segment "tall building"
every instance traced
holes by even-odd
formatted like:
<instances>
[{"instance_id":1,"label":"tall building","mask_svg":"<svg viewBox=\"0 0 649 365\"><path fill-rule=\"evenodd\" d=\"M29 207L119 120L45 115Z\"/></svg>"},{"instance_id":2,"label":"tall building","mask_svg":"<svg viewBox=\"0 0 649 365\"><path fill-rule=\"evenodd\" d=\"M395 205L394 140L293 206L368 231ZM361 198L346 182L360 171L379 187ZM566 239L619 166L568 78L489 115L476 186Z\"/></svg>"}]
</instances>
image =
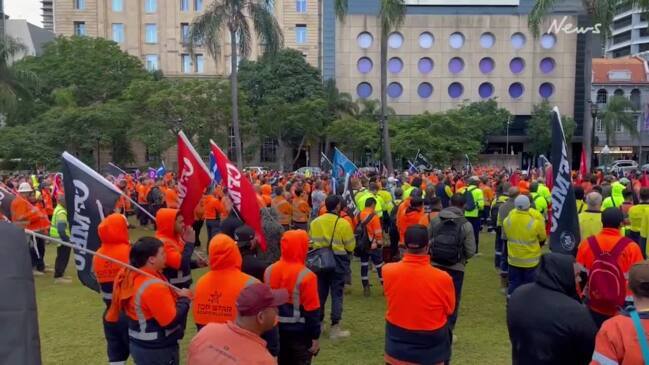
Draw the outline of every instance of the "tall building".
<instances>
[{"instance_id":1,"label":"tall building","mask_svg":"<svg viewBox=\"0 0 649 365\"><path fill-rule=\"evenodd\" d=\"M559 107L562 114L574 117L578 125L576 136L580 136L584 107L583 73L584 39L575 32L550 31L552 21L581 25L582 2L575 0L561 1L541 26L541 35L535 38L528 28L528 14L534 5L534 0L495 0L491 1L465 0L405 0L407 12L402 26L388 35L388 104L399 115L415 115L426 111L435 112L454 108L464 101L477 101L495 98L500 106L509 110L515 116L508 135L490 137L489 151L504 153L507 144L517 153L526 153L528 137L525 130L534 105L546 100ZM349 0L348 14L343 21L337 20L334 13L334 0L323 0L323 71L325 78L335 78L340 89L359 99L380 99L380 26L378 17L380 2L375 0Z\"/></svg>"},{"instance_id":2,"label":"tall building","mask_svg":"<svg viewBox=\"0 0 649 365\"><path fill-rule=\"evenodd\" d=\"M606 43L606 56L615 58L644 53L649 56L649 16L638 8L634 8L629 5L619 8L614 18L611 31L611 35Z\"/></svg>"},{"instance_id":3,"label":"tall building","mask_svg":"<svg viewBox=\"0 0 649 365\"><path fill-rule=\"evenodd\" d=\"M228 34L223 33L222 50L219 59L215 62L204 48L197 48L193 57L187 46L191 21L211 4L212 0L147 0L139 1L117 0L54 0L54 29L57 34L68 35L82 35L107 38L116 42L128 53L140 58L149 70L160 70L167 76L179 76L183 77L225 75L230 73L230 38ZM274 2L273 10L283 32L286 46L300 50L311 64L317 67L319 63L319 30L320 8L317 0L288 0ZM261 51L258 41L254 38L251 57L255 58Z\"/></svg>"},{"instance_id":4,"label":"tall building","mask_svg":"<svg viewBox=\"0 0 649 365\"><path fill-rule=\"evenodd\" d=\"M42 20L43 25L43 29L53 32L54 30L54 7L53 0L41 0Z\"/></svg>"},{"instance_id":5,"label":"tall building","mask_svg":"<svg viewBox=\"0 0 649 365\"><path fill-rule=\"evenodd\" d=\"M15 62L27 56L38 56L42 54L44 49L45 44L55 39L54 33L32 24L22 19L7 19L5 25L6 34L16 40L24 46L24 50L19 52L9 59L9 63Z\"/></svg>"}]
</instances>

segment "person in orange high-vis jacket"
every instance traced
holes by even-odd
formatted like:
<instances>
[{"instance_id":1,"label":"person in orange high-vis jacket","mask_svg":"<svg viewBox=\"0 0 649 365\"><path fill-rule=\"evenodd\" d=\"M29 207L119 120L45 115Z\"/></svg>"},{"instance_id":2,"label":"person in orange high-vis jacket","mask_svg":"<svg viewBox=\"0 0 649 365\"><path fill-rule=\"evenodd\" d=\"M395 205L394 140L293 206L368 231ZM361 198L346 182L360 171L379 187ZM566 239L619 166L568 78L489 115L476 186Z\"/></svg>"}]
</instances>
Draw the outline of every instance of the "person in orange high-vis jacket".
<instances>
[{"instance_id":1,"label":"person in orange high-vis jacket","mask_svg":"<svg viewBox=\"0 0 649 365\"><path fill-rule=\"evenodd\" d=\"M144 211L148 211L148 202L147 197L150 191L153 186L153 182L147 178L143 178L141 183L137 186L137 196L138 204L143 208L138 210L138 219L142 227L146 227L148 225L150 218Z\"/></svg>"},{"instance_id":2,"label":"person in orange high-vis jacket","mask_svg":"<svg viewBox=\"0 0 649 365\"><path fill-rule=\"evenodd\" d=\"M51 221L54 210L54 203L51 190L50 189L49 184L43 184L42 188L41 189L41 198L43 203L44 209L45 212L49 219L50 219Z\"/></svg>"},{"instance_id":3,"label":"person in orange high-vis jacket","mask_svg":"<svg viewBox=\"0 0 649 365\"><path fill-rule=\"evenodd\" d=\"M272 195L272 189L271 185L265 184L263 184L260 189L261 193L262 200L264 201L265 207L270 207L272 202L272 198L271 193Z\"/></svg>"},{"instance_id":4,"label":"person in orange high-vis jacket","mask_svg":"<svg viewBox=\"0 0 649 365\"><path fill-rule=\"evenodd\" d=\"M157 228L156 237L163 242L166 256L166 266L163 272L171 284L181 288L189 288L192 282L191 271L191 258L194 247L195 232L191 226L184 226L184 221L183 217L177 209L161 208L156 215Z\"/></svg>"},{"instance_id":5,"label":"person in orange high-vis jacket","mask_svg":"<svg viewBox=\"0 0 649 365\"><path fill-rule=\"evenodd\" d=\"M221 200L217 197L215 192L213 191L205 195L204 212L204 217L207 229L208 238L208 242L217 234L220 232L220 225L222 214L224 209Z\"/></svg>"},{"instance_id":6,"label":"person in orange high-vis jacket","mask_svg":"<svg viewBox=\"0 0 649 365\"><path fill-rule=\"evenodd\" d=\"M172 290L161 271L165 266L165 251L161 241L152 237L142 237L134 244L129 254L129 263L148 275L126 269L121 270L115 280L113 291L113 300L105 315L105 320L112 323L118 322L121 313L125 313L128 319L129 350L136 365L150 364L179 365L179 341L184 337L184 326L190 306L190 299L193 295L189 288Z\"/></svg>"},{"instance_id":7,"label":"person in orange high-vis jacket","mask_svg":"<svg viewBox=\"0 0 649 365\"><path fill-rule=\"evenodd\" d=\"M297 229L308 230L308 221L310 213L310 208L306 199L305 191L296 188L295 193L296 195L293 200L292 207L292 228Z\"/></svg>"},{"instance_id":8,"label":"person in orange high-vis jacket","mask_svg":"<svg viewBox=\"0 0 649 365\"><path fill-rule=\"evenodd\" d=\"M165 203L167 208L176 209L180 208L179 207L179 198L174 181L169 181L167 188L164 192L165 198Z\"/></svg>"},{"instance_id":9,"label":"person in orange high-vis jacket","mask_svg":"<svg viewBox=\"0 0 649 365\"><path fill-rule=\"evenodd\" d=\"M409 226L414 225L419 223L425 215L423 208L423 201L420 197L414 196L416 197L411 197L409 205L402 216L398 217L397 222L397 227L399 231L400 237L399 245L402 249L404 245L405 232Z\"/></svg>"},{"instance_id":10,"label":"person in orange high-vis jacket","mask_svg":"<svg viewBox=\"0 0 649 365\"><path fill-rule=\"evenodd\" d=\"M279 327L280 349L278 361L279 365L302 364L309 364L312 357L319 352L319 339L321 331L320 306L317 277L305 265L309 241L309 237L305 230L291 230L284 233L281 240L281 259L267 268L264 275L264 282L274 289L286 289L289 294L289 302L279 306Z\"/></svg>"},{"instance_id":11,"label":"person in orange high-vis jacket","mask_svg":"<svg viewBox=\"0 0 649 365\"><path fill-rule=\"evenodd\" d=\"M43 234L48 234L50 227L50 222L47 216L44 212L34 205L36 201L33 189L29 183L24 182L19 185L18 192L10 207L11 217L12 222L21 228L25 228ZM33 275L40 276L44 275L45 269L45 263L44 259L45 251L45 240L41 238L35 238L35 244L30 247L30 252L33 271Z\"/></svg>"},{"instance_id":12,"label":"person in orange high-vis jacket","mask_svg":"<svg viewBox=\"0 0 649 365\"><path fill-rule=\"evenodd\" d=\"M196 247L200 247L201 243L200 236L201 231L204 224L205 202L207 198L207 194L204 194L199 201L199 202L194 209L194 223L191 225L195 232L195 240L194 242Z\"/></svg>"},{"instance_id":13,"label":"person in orange high-vis jacket","mask_svg":"<svg viewBox=\"0 0 649 365\"><path fill-rule=\"evenodd\" d=\"M125 216L117 213L113 213L104 219L98 227L98 234L102 245L96 252L125 263L129 262L130 245L128 231L128 224ZM125 363L129 356L128 323L128 318L124 314L114 323L103 320L104 332L107 343L107 352L109 363L114 364ZM101 296L107 308L111 307L114 281L123 266L95 255L92 267L100 287Z\"/></svg>"},{"instance_id":14,"label":"person in orange high-vis jacket","mask_svg":"<svg viewBox=\"0 0 649 365\"><path fill-rule=\"evenodd\" d=\"M364 291L364 296L370 297L370 288L368 272L369 272L369 261L371 259L377 273L380 284L383 284L382 274L383 258L382 252L383 240L383 230L381 224L381 219L375 212L376 200L372 197L366 199L365 204L365 208L360 214L360 224L365 223L365 227L370 244L370 247L367 247L367 251L360 254L361 266L361 280Z\"/></svg>"},{"instance_id":15,"label":"person in orange high-vis jacket","mask_svg":"<svg viewBox=\"0 0 649 365\"><path fill-rule=\"evenodd\" d=\"M213 237L209 244L209 265L210 271L201 276L197 282L195 289L195 294L192 306L192 310L198 331L208 323L224 323L235 319L237 314L236 307L236 299L243 288L259 281L253 277L241 271L242 258L235 240L224 234L220 233Z\"/></svg>"},{"instance_id":16,"label":"person in orange high-vis jacket","mask_svg":"<svg viewBox=\"0 0 649 365\"><path fill-rule=\"evenodd\" d=\"M276 187L274 190L275 197L273 197L271 202L271 206L278 214L278 221L283 227L285 231L289 229L291 222L292 218L293 210L292 204L286 199L283 189L280 187Z\"/></svg>"},{"instance_id":17,"label":"person in orange high-vis jacket","mask_svg":"<svg viewBox=\"0 0 649 365\"><path fill-rule=\"evenodd\" d=\"M387 302L385 344L385 363L393 365L408 365L421 364L440 365L449 361L451 353L451 332L448 326L448 319L455 307L455 295L452 278L445 272L431 266L428 251L428 236L427 227L420 225L413 225L406 229L404 243L407 250L400 262L387 264L383 267L384 293Z\"/></svg>"},{"instance_id":18,"label":"person in orange high-vis jacket","mask_svg":"<svg viewBox=\"0 0 649 365\"><path fill-rule=\"evenodd\" d=\"M602 212L602 219L603 229L599 234L584 239L579 245L576 258L577 263L582 265L589 273L593 265L596 258L590 246L589 239L593 237L598 248L603 252L611 253L618 245L626 245L618 257L617 262L626 279L632 265L643 260L642 254L638 245L634 242L627 239L620 234L620 228L624 219L623 215L619 208L608 208ZM612 308L598 307L591 304L586 301L594 321L599 329L603 322L612 317L617 313L619 308L611 307ZM631 302L631 292L627 289L627 302ZM625 238L628 242L624 242Z\"/></svg>"}]
</instances>

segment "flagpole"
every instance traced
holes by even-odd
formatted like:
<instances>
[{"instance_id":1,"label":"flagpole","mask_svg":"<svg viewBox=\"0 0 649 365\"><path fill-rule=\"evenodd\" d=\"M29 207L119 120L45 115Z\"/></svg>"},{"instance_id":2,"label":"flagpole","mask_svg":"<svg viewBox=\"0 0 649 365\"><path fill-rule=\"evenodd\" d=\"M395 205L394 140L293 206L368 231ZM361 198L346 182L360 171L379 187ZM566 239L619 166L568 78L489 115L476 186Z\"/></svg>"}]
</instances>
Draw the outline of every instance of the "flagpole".
<instances>
[{"instance_id":1,"label":"flagpole","mask_svg":"<svg viewBox=\"0 0 649 365\"><path fill-rule=\"evenodd\" d=\"M160 282L172 289L176 291L180 291L181 289L166 281L162 280L158 277L135 267L131 265L118 260L113 258L88 249L86 248L74 245L57 238L52 237L42 234L26 229L24 229L25 232L33 236L48 240L53 241L64 246L69 247L75 250L90 254L96 256L124 267L128 269L136 272L147 277L160 280Z\"/></svg>"},{"instance_id":2,"label":"flagpole","mask_svg":"<svg viewBox=\"0 0 649 365\"><path fill-rule=\"evenodd\" d=\"M149 217L155 222L156 220L156 218L146 209L133 200L133 199L126 194L120 190L120 195L126 198L134 205L138 208L145 214Z\"/></svg>"}]
</instances>

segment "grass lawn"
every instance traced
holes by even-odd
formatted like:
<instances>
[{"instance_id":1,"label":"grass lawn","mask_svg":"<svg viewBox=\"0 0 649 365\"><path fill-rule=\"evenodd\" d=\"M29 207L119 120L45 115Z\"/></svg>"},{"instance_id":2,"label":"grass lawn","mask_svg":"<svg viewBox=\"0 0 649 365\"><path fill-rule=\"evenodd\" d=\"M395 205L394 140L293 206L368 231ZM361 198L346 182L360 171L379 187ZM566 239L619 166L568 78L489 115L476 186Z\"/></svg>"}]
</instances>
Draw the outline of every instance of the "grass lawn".
<instances>
[{"instance_id":1,"label":"grass lawn","mask_svg":"<svg viewBox=\"0 0 649 365\"><path fill-rule=\"evenodd\" d=\"M50 274L43 277L36 277L37 302L43 363L47 365L100 364L107 363L101 318L104 306L98 294L82 286L78 281L72 260L67 273L75 279L70 285L55 285ZM505 298L499 289L499 279L493 267L493 235L481 234L481 246L483 256L472 259L467 267L456 334L459 339L453 349L453 364L511 364L510 349L505 318ZM383 364L385 301L376 282L376 275L372 273L373 288L372 297L368 298L363 297L359 276L359 261L353 263L354 276L352 293L344 298L343 326L353 334L349 339L331 342L325 332L321 342L321 351L313 364L342 364L346 365L365 364ZM181 346L182 358L186 359L185 353L189 341L196 332L190 314L186 334ZM55 255L55 246L48 245L46 257L48 263L52 268ZM131 231L132 240L153 232L136 229ZM194 271L195 281L203 271ZM331 303L327 302L327 313Z\"/></svg>"}]
</instances>

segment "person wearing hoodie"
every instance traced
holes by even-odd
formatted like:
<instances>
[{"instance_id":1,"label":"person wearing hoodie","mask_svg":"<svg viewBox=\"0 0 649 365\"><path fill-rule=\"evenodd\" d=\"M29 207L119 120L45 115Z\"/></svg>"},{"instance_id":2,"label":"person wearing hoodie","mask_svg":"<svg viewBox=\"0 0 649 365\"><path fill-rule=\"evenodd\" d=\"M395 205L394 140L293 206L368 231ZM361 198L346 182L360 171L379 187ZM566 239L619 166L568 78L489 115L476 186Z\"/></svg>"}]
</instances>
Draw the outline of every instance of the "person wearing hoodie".
<instances>
[{"instance_id":1,"label":"person wearing hoodie","mask_svg":"<svg viewBox=\"0 0 649 365\"><path fill-rule=\"evenodd\" d=\"M235 230L234 238L240 251L242 258L242 270L243 272L256 278L262 282L264 273L269 264L263 260L257 257L258 247L258 242L255 236L255 232L251 226L243 225Z\"/></svg>"},{"instance_id":2,"label":"person wearing hoodie","mask_svg":"<svg viewBox=\"0 0 649 365\"><path fill-rule=\"evenodd\" d=\"M628 183L628 179L624 178L619 182L618 181L611 183L611 195L603 200L601 210L603 211L608 208L613 207L620 208L624 201L623 192L626 188L621 181L625 179Z\"/></svg>"},{"instance_id":3,"label":"person wearing hoodie","mask_svg":"<svg viewBox=\"0 0 649 365\"><path fill-rule=\"evenodd\" d=\"M509 335L512 346L512 364L531 365L537 364L568 365L589 364L594 347L597 328L586 307L581 304L577 290L580 270L573 256L554 253L546 253L541 258L537 276L534 282L520 286L511 296L507 309L507 320Z\"/></svg>"},{"instance_id":4,"label":"person wearing hoodie","mask_svg":"<svg viewBox=\"0 0 649 365\"><path fill-rule=\"evenodd\" d=\"M156 216L156 226L157 228L156 237L163 242L166 256L166 266L163 273L170 283L180 288L188 288L192 285L191 266L191 258L194 247L195 232L191 226L185 226L183 217L178 209L160 208Z\"/></svg>"},{"instance_id":5,"label":"person wearing hoodie","mask_svg":"<svg viewBox=\"0 0 649 365\"><path fill-rule=\"evenodd\" d=\"M457 319L466 262L475 255L476 247L473 232L473 226L464 216L465 197L461 194L454 194L451 198L450 202L451 206L442 210L439 215L431 220L428 230L432 264L436 267L448 273L453 280L455 292L455 307L453 313L449 318L449 327L453 331ZM449 253L457 259L445 260L435 256L449 256Z\"/></svg>"},{"instance_id":6,"label":"person wearing hoodie","mask_svg":"<svg viewBox=\"0 0 649 365\"><path fill-rule=\"evenodd\" d=\"M124 263L128 263L131 247L128 232L128 223L126 217L115 212L105 218L98 227L98 233L101 243L98 253L112 258ZM116 364L125 363L129 356L128 318L123 313L115 323L107 322L102 315L105 338L107 342L107 356L110 364ZM92 267L100 287L100 292L107 309L111 306L114 281L123 266L95 255Z\"/></svg>"},{"instance_id":7,"label":"person wearing hoodie","mask_svg":"<svg viewBox=\"0 0 649 365\"><path fill-rule=\"evenodd\" d=\"M278 361L279 365L306 365L311 363L311 358L319 352L319 338L321 333L320 304L318 289L318 278L305 265L309 241L309 235L304 230L291 230L284 233L281 242L281 255L280 260L267 268L264 275L264 282L273 289L286 289L289 294L289 302L279 306L279 325L280 351Z\"/></svg>"},{"instance_id":8,"label":"person wearing hoodie","mask_svg":"<svg viewBox=\"0 0 649 365\"><path fill-rule=\"evenodd\" d=\"M263 184L260 188L261 196L264 203L265 207L270 207L272 202L272 189L271 185L267 184Z\"/></svg>"}]
</instances>

